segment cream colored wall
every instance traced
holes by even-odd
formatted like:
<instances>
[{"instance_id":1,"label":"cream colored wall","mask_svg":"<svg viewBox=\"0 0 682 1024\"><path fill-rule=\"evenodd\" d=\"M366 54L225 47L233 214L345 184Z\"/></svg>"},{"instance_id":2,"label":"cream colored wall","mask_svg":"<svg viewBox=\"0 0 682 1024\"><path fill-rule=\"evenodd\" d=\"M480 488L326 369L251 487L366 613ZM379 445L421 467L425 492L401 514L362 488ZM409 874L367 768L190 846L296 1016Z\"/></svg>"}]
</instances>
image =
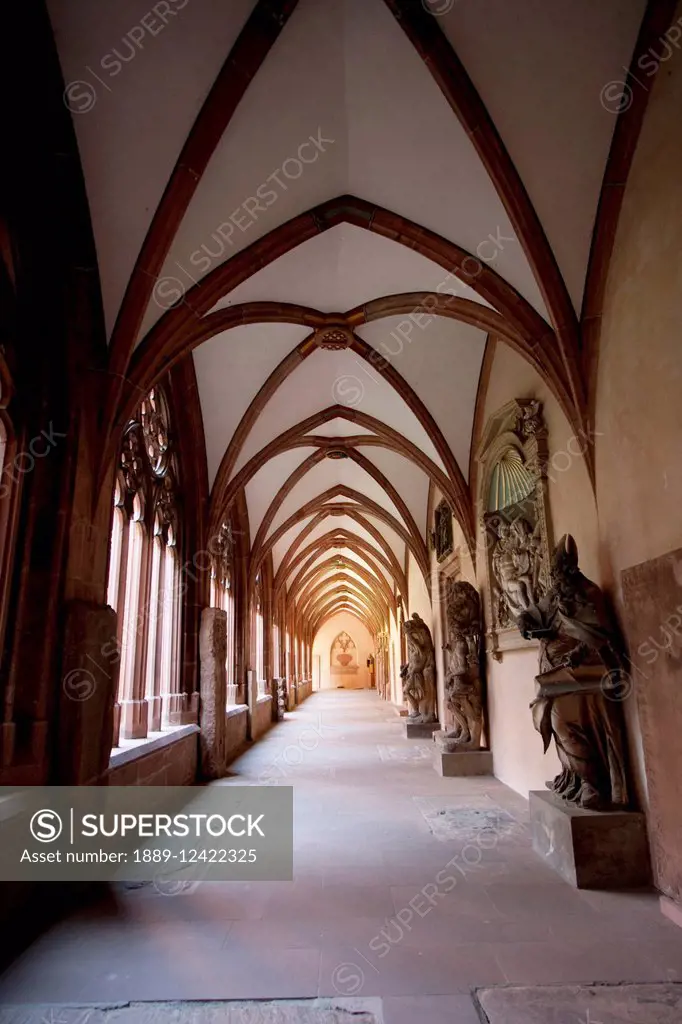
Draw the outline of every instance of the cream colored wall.
<instances>
[{"instance_id":1,"label":"cream colored wall","mask_svg":"<svg viewBox=\"0 0 682 1024\"><path fill-rule=\"evenodd\" d=\"M436 677L438 712L438 719L442 726L445 722L444 713L444 691L445 663L443 645L446 641L446 627L443 619L439 588L439 572L435 552L430 551L430 573L431 595L433 610L432 624L431 628L435 650ZM433 513L431 509L431 521L433 523ZM439 503L435 502L434 508Z\"/></svg>"},{"instance_id":2,"label":"cream colored wall","mask_svg":"<svg viewBox=\"0 0 682 1024\"><path fill-rule=\"evenodd\" d=\"M679 255L682 232L682 134L676 128L682 103L682 51L675 50L656 78L626 191L608 276L601 331L595 412L596 502L580 451L584 440L575 437L561 409L532 368L506 346L497 344L485 402L484 420L512 398L532 397L542 400L549 433L550 459L549 504L554 540L571 531L578 544L582 572L609 591L617 606L620 602L620 574L623 569L682 546L680 450L682 446L682 300L682 273ZM521 794L542 786L560 767L553 748L543 757L540 738L533 728L529 710L537 661L535 650L504 653L501 663L488 659L489 714L495 774ZM643 796L645 783L635 702L627 700L625 708L637 787ZM482 558L478 559L479 584L485 586Z\"/></svg>"},{"instance_id":3,"label":"cream colored wall","mask_svg":"<svg viewBox=\"0 0 682 1024\"><path fill-rule=\"evenodd\" d=\"M483 421L512 398L537 398L543 402L550 446L549 495L550 516L555 542L565 532L572 532L579 547L581 570L620 602L620 574L623 569L682 546L680 450L682 446L682 300L682 273L679 254L682 231L682 134L676 128L682 103L682 51L675 50L656 79L628 183L609 271L602 323L595 407L596 502L581 453L584 439L576 438L557 402L532 368L506 346L497 344L486 394ZM522 794L542 786L560 768L553 748L543 757L540 738L533 728L529 708L538 661L535 649L504 653L501 662L487 659L489 714L495 775ZM645 788L636 709L631 699L625 706L631 748L641 795ZM480 588L486 585L482 558L477 559Z\"/></svg>"},{"instance_id":4,"label":"cream colored wall","mask_svg":"<svg viewBox=\"0 0 682 1024\"><path fill-rule=\"evenodd\" d=\"M544 418L548 428L550 457L548 491L550 525L556 542L567 531L574 536L578 546L582 571L596 582L600 582L596 505L583 455L584 439L576 437L558 403L532 367L504 344L497 344L485 399L483 422L510 400L516 398L533 398L542 401ZM541 738L534 728L529 706L534 696L534 678L538 670L537 647L502 653L502 661L487 658L488 711L491 747L495 774L509 786L525 796L530 790L541 789L561 769L553 745L544 756ZM477 566L478 584L483 593L487 586L483 553L483 540L479 531Z\"/></svg>"},{"instance_id":5,"label":"cream colored wall","mask_svg":"<svg viewBox=\"0 0 682 1024\"><path fill-rule=\"evenodd\" d=\"M621 570L682 547L682 475L680 471L682 440L682 269L680 254L682 231L682 134L679 129L679 113L682 108L682 52L674 48L655 79L625 192L608 273L601 328L595 404L596 446L596 486L599 514L602 572L618 610L622 611ZM646 777L635 698L625 703L638 797L646 802ZM682 3L674 16L682 17Z\"/></svg>"},{"instance_id":6,"label":"cream colored wall","mask_svg":"<svg viewBox=\"0 0 682 1024\"><path fill-rule=\"evenodd\" d=\"M432 608L430 588L431 580L426 581L416 561L412 555L408 553L408 568L407 572L408 592L408 618L415 613L419 614L429 627L433 636L434 626L434 614ZM398 703L403 705L401 680L397 680L400 686L400 699ZM437 642L434 636L434 640L437 648ZM396 652L400 649L398 644Z\"/></svg>"},{"instance_id":7,"label":"cream colored wall","mask_svg":"<svg viewBox=\"0 0 682 1024\"><path fill-rule=\"evenodd\" d=\"M389 660L389 668L391 684L391 701L398 707L403 707L402 680L400 676L401 656L401 648L400 633L395 618L391 614L390 621L390 628L388 656Z\"/></svg>"},{"instance_id":8,"label":"cream colored wall","mask_svg":"<svg viewBox=\"0 0 682 1024\"><path fill-rule=\"evenodd\" d=\"M596 399L596 478L604 574L620 599L620 572L624 568L653 558L682 545L682 456L682 263L680 256L682 233L682 133L678 127L682 105L682 52L675 48L669 60L662 65L651 92L647 111L628 180L609 269L602 321Z\"/></svg>"},{"instance_id":9,"label":"cream colored wall","mask_svg":"<svg viewBox=\"0 0 682 1024\"><path fill-rule=\"evenodd\" d=\"M495 774L511 787L524 795L531 789L544 788L544 782L559 771L558 760L554 754L543 755L541 738L533 729L529 705L534 695L534 677L537 673L537 648L526 651L516 651L505 654L501 664L488 659L486 680L488 701L487 714ZM438 596L439 568L434 552L431 556L431 577L434 608L438 608L433 628L438 680L439 720L444 723L444 687L445 661L442 647L445 640L445 625L442 621ZM482 596L485 588L484 570L482 565L478 576L459 524L453 519L453 543L459 557L461 577L478 588ZM433 511L442 498L441 492L434 490L431 503L430 515L433 522ZM497 403L498 407L508 401L508 397Z\"/></svg>"},{"instance_id":10,"label":"cream colored wall","mask_svg":"<svg viewBox=\"0 0 682 1024\"><path fill-rule=\"evenodd\" d=\"M325 623L319 631L313 645L313 656L320 655L320 689L336 688L341 685L345 688L368 688L370 684L370 675L366 663L369 654L374 654L374 643L370 633L361 621L347 612L340 612ZM343 631L347 632L356 644L357 650L358 671L356 675L347 674L331 676L330 655L332 645L337 636Z\"/></svg>"},{"instance_id":11,"label":"cream colored wall","mask_svg":"<svg viewBox=\"0 0 682 1024\"><path fill-rule=\"evenodd\" d=\"M543 413L548 430L550 459L548 488L551 522L555 542L565 533L572 533L578 546L581 570L593 581L600 583L600 568L596 504L586 465L581 453L587 442L572 430L566 417L547 386L529 364L505 344L499 343L496 347L484 408L484 422L503 405L515 398L535 398L543 402Z\"/></svg>"},{"instance_id":12,"label":"cream colored wall","mask_svg":"<svg viewBox=\"0 0 682 1024\"><path fill-rule=\"evenodd\" d=\"M410 553L407 576L408 588L408 612L410 617L414 613L419 614L431 629L433 623L433 616L429 589L422 573L417 563Z\"/></svg>"}]
</instances>

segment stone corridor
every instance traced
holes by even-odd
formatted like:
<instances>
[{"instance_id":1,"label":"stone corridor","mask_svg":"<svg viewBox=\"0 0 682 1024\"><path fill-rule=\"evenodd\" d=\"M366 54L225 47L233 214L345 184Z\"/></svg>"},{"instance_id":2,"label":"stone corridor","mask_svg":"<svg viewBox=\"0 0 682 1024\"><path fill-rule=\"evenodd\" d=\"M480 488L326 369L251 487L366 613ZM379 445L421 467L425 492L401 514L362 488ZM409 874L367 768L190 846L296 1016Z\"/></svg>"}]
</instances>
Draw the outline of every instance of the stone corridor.
<instances>
[{"instance_id":1,"label":"stone corridor","mask_svg":"<svg viewBox=\"0 0 682 1024\"><path fill-rule=\"evenodd\" d=\"M200 884L178 895L164 895L150 886L113 892L107 900L62 922L33 945L6 973L0 983L1 1006L31 1003L53 1006L59 1020L59 1006L144 1001L297 999L381 997L384 1024L480 1024L475 989L500 986L682 981L682 932L661 916L654 893L575 892L541 863L530 847L526 801L493 778L441 779L432 768L430 743L405 740L402 720L371 691L336 691L315 694L233 764L230 776L215 785L292 784L295 803L295 876L293 882Z\"/></svg>"}]
</instances>

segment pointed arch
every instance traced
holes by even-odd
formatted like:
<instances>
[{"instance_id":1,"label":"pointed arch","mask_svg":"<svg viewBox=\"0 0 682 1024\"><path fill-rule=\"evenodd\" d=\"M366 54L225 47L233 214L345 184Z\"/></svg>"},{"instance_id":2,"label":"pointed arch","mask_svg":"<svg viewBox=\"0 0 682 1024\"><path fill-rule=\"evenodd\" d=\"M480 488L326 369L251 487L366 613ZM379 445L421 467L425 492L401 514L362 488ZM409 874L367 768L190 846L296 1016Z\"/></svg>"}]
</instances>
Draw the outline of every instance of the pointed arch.
<instances>
[{"instance_id":1,"label":"pointed arch","mask_svg":"<svg viewBox=\"0 0 682 1024\"><path fill-rule=\"evenodd\" d=\"M471 551L475 550L473 518L468 486L460 472L458 480L453 481L423 452L399 433L368 414L340 405L334 405L311 416L284 432L255 454L230 481L226 480L221 467L214 483L211 502L211 528L214 528L236 495L268 461L276 455L295 447L320 447L328 450L341 449L348 451L358 444L384 447L403 455L425 472L449 499ZM308 432L316 426L339 418L358 423L375 434L337 438L311 436Z\"/></svg>"}]
</instances>

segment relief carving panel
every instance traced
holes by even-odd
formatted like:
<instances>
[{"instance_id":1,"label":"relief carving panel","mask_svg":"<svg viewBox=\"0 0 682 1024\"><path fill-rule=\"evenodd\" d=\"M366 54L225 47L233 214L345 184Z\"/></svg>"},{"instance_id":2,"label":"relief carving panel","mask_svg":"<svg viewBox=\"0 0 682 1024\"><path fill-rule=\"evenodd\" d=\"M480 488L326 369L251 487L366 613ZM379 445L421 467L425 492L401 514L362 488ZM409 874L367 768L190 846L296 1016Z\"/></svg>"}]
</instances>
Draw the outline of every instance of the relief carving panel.
<instances>
[{"instance_id":1,"label":"relief carving panel","mask_svg":"<svg viewBox=\"0 0 682 1024\"><path fill-rule=\"evenodd\" d=\"M548 588L551 539L547 509L547 474L548 452L547 432L540 401L520 398L508 403L488 421L478 453L481 469L478 511L483 534L488 585L486 599L488 651L499 659L503 650L528 645L515 626L520 615L539 601Z\"/></svg>"}]
</instances>

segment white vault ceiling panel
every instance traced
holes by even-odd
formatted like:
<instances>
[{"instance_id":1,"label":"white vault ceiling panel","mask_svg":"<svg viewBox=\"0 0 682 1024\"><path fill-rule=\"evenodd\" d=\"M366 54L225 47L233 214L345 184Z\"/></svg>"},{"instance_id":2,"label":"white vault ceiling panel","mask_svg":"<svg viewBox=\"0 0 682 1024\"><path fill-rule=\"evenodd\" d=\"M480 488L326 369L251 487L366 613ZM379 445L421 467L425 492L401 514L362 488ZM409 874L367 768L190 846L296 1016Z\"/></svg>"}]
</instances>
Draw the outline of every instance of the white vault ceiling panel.
<instances>
[{"instance_id":1,"label":"white vault ceiling panel","mask_svg":"<svg viewBox=\"0 0 682 1024\"><path fill-rule=\"evenodd\" d=\"M206 439L209 483L212 487L223 455L243 415L269 375L286 356L309 332L297 325L281 324L262 325L255 324L237 327L216 336L195 349L193 353Z\"/></svg>"},{"instance_id":2,"label":"white vault ceiling panel","mask_svg":"<svg viewBox=\"0 0 682 1024\"><path fill-rule=\"evenodd\" d=\"M277 542L272 548L273 566L276 573L283 559L286 555L289 549L299 535L310 523L315 518L311 515L303 519L288 530Z\"/></svg>"},{"instance_id":3,"label":"white vault ceiling panel","mask_svg":"<svg viewBox=\"0 0 682 1024\"><path fill-rule=\"evenodd\" d=\"M402 525L407 528L399 511L387 495L386 491L360 466L350 460L340 460L325 458L308 472L291 490L278 510L272 522L270 533L274 532L294 511L328 490L344 486L356 491L384 509Z\"/></svg>"},{"instance_id":4,"label":"white vault ceiling panel","mask_svg":"<svg viewBox=\"0 0 682 1024\"><path fill-rule=\"evenodd\" d=\"M55 34L66 90L64 99L73 116L83 167L97 251L107 327L110 334L129 278L154 213L184 143L220 69L254 5L254 0L176 0L154 5L144 0L48 0L48 8Z\"/></svg>"},{"instance_id":5,"label":"white vault ceiling panel","mask_svg":"<svg viewBox=\"0 0 682 1024\"><path fill-rule=\"evenodd\" d=\"M349 191L401 214L476 254L511 284L546 318L546 309L537 284L502 203L473 146L428 69L382 0L346 0L346 95L349 136Z\"/></svg>"},{"instance_id":6,"label":"white vault ceiling panel","mask_svg":"<svg viewBox=\"0 0 682 1024\"><path fill-rule=\"evenodd\" d=\"M357 333L382 354L416 392L437 423L457 461L463 474L467 478L473 418L481 366L486 344L486 334L475 327L445 317L434 317L422 326L400 333L401 317L392 317L358 327Z\"/></svg>"},{"instance_id":7,"label":"white vault ceiling panel","mask_svg":"<svg viewBox=\"0 0 682 1024\"><path fill-rule=\"evenodd\" d=\"M246 486L245 490L251 531L254 538L271 503L279 490L286 482L289 477L309 455L314 453L316 449L308 447L301 447L292 449L282 453L269 461L260 469Z\"/></svg>"},{"instance_id":8,"label":"white vault ceiling panel","mask_svg":"<svg viewBox=\"0 0 682 1024\"><path fill-rule=\"evenodd\" d=\"M418 291L428 291L451 294L490 306L477 292L458 280L447 270L413 250L399 243L351 224L343 223L311 238L256 273L217 303L215 309L253 301L271 301L295 303L330 313L345 312L382 296Z\"/></svg>"},{"instance_id":9,"label":"white vault ceiling panel","mask_svg":"<svg viewBox=\"0 0 682 1024\"><path fill-rule=\"evenodd\" d=\"M194 283L274 229L313 206L347 193L401 215L475 253L547 318L540 290L498 195L469 138L427 68L383 0L300 0L242 100L205 171L160 273ZM48 0L81 154L97 249L107 325L111 330L141 245L178 156L213 82L254 5L254 0L172 0L149 9L137 0ZM607 88L625 77L646 0L478 0L448 5L436 22L449 38L487 106L542 222L576 307L580 306L598 197L615 121ZM282 255L218 301L216 308L263 301L300 304L327 313L341 313L386 295L434 290L482 301L444 269L405 245L343 222ZM430 318L404 331L406 317L389 317L357 328L357 334L387 359L434 420L466 478L476 398L486 339L483 331L447 318ZM371 416L399 434L445 470L428 433L407 403L370 363L349 350L314 350L281 384L258 415L237 457L233 474L283 432L331 406ZM227 331L193 351L206 441L211 487L234 432L268 377L310 332L310 328L287 324L255 324ZM400 520L400 513L379 484L351 459L324 459L290 491L276 515L269 534L313 497L333 487L352 487ZM396 488L423 536L427 536L428 476L401 454L360 442L357 447ZM314 448L309 446L283 452L267 463L245 487L252 541L275 494ZM345 529L380 551L377 541L348 515L326 517L296 551L334 530ZM311 431L326 438L370 435L371 431L341 414ZM371 513L363 513L404 565L405 541ZM313 518L309 515L273 547L274 569ZM361 559L379 579L393 582L389 572L365 552ZM164 312L151 301L139 340ZM346 543L314 557L315 566L337 551L350 554ZM330 504L349 500L336 493Z\"/></svg>"},{"instance_id":10,"label":"white vault ceiling panel","mask_svg":"<svg viewBox=\"0 0 682 1024\"><path fill-rule=\"evenodd\" d=\"M391 590L393 586L393 579L390 573L382 566L377 565L376 561L363 549L358 553L348 548L326 550L310 561L306 560L306 576L316 568L322 565L330 559L334 561L339 560L349 566L353 563L358 564L378 578L383 578ZM295 579L301 569L301 564L287 578L287 586ZM332 566L326 571L330 572L345 571L346 569Z\"/></svg>"},{"instance_id":11,"label":"white vault ceiling panel","mask_svg":"<svg viewBox=\"0 0 682 1024\"><path fill-rule=\"evenodd\" d=\"M178 264L198 279L272 229L321 202L349 193L397 212L478 254L525 296L543 316L547 315L538 287L501 202L464 129L459 124L432 76L381 0L300 0L237 110L206 171L173 244L162 273L177 276ZM299 164L298 148L313 136L321 140L315 153L305 150L309 164ZM145 330L158 318L159 310L149 307ZM250 202L260 187L263 201L257 206ZM490 238L502 240L491 247Z\"/></svg>"},{"instance_id":12,"label":"white vault ceiling panel","mask_svg":"<svg viewBox=\"0 0 682 1024\"><path fill-rule=\"evenodd\" d=\"M350 350L332 351L318 349L305 359L277 390L265 407L254 426L235 466L235 473L256 453L286 430L316 413L335 405L339 405L371 415L400 433L424 452L438 465L443 467L439 457L425 430L397 392L368 362ZM355 433L362 433L365 427L357 426Z\"/></svg>"},{"instance_id":13,"label":"white vault ceiling panel","mask_svg":"<svg viewBox=\"0 0 682 1024\"><path fill-rule=\"evenodd\" d=\"M438 20L481 95L537 211L565 279L577 312L580 308L596 210L618 108L612 104L625 79L646 5L643 0L477 0L451 5Z\"/></svg>"},{"instance_id":14,"label":"white vault ceiling panel","mask_svg":"<svg viewBox=\"0 0 682 1024\"><path fill-rule=\"evenodd\" d=\"M386 448L359 446L359 450L373 462L378 470L389 479L405 502L415 521L422 537L426 537L426 523L429 482L429 477L415 464L400 454Z\"/></svg>"},{"instance_id":15,"label":"white vault ceiling panel","mask_svg":"<svg viewBox=\"0 0 682 1024\"><path fill-rule=\"evenodd\" d=\"M302 2L294 11L238 107L207 168L170 251L163 273L177 276L177 263L198 279L224 261L292 217L347 190L347 142L343 45L343 13L336 3ZM160 313L150 307L145 324L146 331Z\"/></svg>"}]
</instances>

